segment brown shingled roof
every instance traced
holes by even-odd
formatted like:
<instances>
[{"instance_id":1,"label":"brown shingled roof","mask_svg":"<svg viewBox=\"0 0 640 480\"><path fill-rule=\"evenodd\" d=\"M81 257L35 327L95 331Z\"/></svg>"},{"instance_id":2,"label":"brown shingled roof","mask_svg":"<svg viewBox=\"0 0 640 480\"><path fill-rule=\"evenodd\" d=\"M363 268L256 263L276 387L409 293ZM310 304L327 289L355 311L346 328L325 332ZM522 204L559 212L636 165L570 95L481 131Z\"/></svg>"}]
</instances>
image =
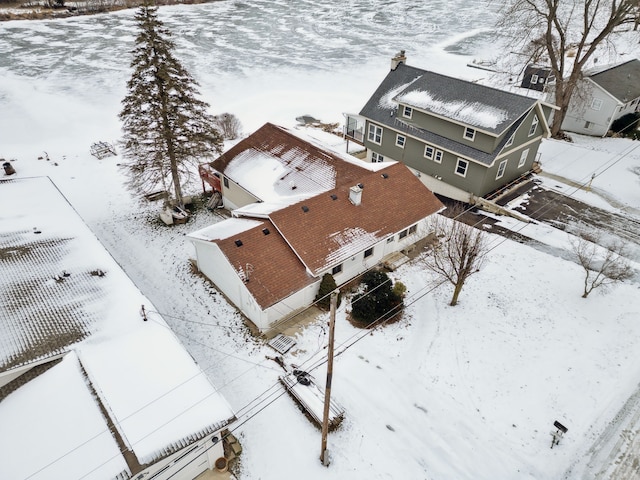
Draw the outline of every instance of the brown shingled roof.
<instances>
[{"instance_id":1,"label":"brown shingled roof","mask_svg":"<svg viewBox=\"0 0 640 480\"><path fill-rule=\"evenodd\" d=\"M356 181L363 186L361 205L352 205L349 199L350 184L340 186L333 190L271 213L270 219L306 266L316 275L324 269L341 263L355 254L363 251L387 237L408 227L424 218L441 210L443 206L431 191L427 189L407 167L399 163L395 163L382 170L361 175Z\"/></svg>"},{"instance_id":2,"label":"brown shingled roof","mask_svg":"<svg viewBox=\"0 0 640 480\"><path fill-rule=\"evenodd\" d=\"M258 226L228 238L215 241L241 278L245 278L245 285L263 310L310 284L316 281L309 273L269 220L263 222ZM235 245L238 240L242 242L241 246ZM269 233L265 235L265 228ZM248 282L246 280L248 270Z\"/></svg>"},{"instance_id":3,"label":"brown shingled roof","mask_svg":"<svg viewBox=\"0 0 640 480\"><path fill-rule=\"evenodd\" d=\"M348 156L344 156L303 139L285 128L267 122L258 130L237 144L208 165L219 172L224 173L231 162L242 154L251 151L269 154L288 168L297 172L309 171L308 175L316 185L321 185L327 190L333 188L339 183L353 183L367 168L345 160ZM230 177L231 179L242 184L242 179ZM324 173L327 178L322 178Z\"/></svg>"}]
</instances>

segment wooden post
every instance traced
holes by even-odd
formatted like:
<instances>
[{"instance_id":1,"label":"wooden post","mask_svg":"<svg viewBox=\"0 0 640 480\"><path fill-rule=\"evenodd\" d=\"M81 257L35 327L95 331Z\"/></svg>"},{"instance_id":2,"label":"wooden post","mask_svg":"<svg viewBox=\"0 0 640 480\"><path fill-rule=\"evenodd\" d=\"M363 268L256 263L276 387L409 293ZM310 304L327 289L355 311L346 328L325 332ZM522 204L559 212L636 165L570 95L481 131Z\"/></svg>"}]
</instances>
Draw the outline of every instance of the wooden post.
<instances>
[{"instance_id":1,"label":"wooden post","mask_svg":"<svg viewBox=\"0 0 640 480\"><path fill-rule=\"evenodd\" d=\"M334 338L335 322L335 318L339 291L336 289L331 293L330 304L330 317L329 330L328 353L327 373L324 403L324 407L322 431L322 435L320 461L325 466L329 466L329 461L326 448L327 444L330 404L330 396L332 379L333 365Z\"/></svg>"}]
</instances>

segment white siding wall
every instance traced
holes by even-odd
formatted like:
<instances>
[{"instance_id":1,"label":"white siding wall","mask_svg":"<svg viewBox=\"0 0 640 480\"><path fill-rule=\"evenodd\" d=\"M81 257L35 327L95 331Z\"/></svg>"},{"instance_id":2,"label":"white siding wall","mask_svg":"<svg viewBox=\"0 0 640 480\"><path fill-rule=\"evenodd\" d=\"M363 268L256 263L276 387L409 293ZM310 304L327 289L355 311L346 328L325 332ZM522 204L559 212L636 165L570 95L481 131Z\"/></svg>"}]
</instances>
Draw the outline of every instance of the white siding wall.
<instances>
[{"instance_id":1,"label":"white siding wall","mask_svg":"<svg viewBox=\"0 0 640 480\"><path fill-rule=\"evenodd\" d=\"M275 323L288 317L313 303L318 292L321 280L321 276L318 281L300 290L278 303L266 309L263 313L262 325L256 324L261 331L265 331L272 327Z\"/></svg>"},{"instance_id":2,"label":"white siding wall","mask_svg":"<svg viewBox=\"0 0 640 480\"><path fill-rule=\"evenodd\" d=\"M219 431L214 435L209 435L195 443L152 465L134 476L133 478L138 478L141 474L145 480L165 480L172 479L192 480L206 470L214 468L215 460L224 456L223 449L223 445L221 441L214 443L211 438L215 436L219 439L222 437Z\"/></svg>"},{"instance_id":3,"label":"white siding wall","mask_svg":"<svg viewBox=\"0 0 640 480\"><path fill-rule=\"evenodd\" d=\"M612 121L621 116L620 109L616 107L620 104L614 98L591 81L587 80L580 83L571 101L566 115L562 125L562 129L568 131L587 135L598 136L605 136ZM594 99L599 100L603 103L599 110L592 108Z\"/></svg>"}]
</instances>

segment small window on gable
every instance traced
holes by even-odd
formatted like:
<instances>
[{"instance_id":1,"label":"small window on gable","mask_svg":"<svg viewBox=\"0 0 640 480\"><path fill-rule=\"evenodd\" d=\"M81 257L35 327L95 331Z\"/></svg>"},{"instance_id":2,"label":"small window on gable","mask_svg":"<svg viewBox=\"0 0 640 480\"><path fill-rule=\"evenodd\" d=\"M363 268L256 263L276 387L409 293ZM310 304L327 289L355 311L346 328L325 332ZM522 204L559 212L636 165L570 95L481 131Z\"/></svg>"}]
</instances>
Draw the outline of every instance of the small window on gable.
<instances>
[{"instance_id":1,"label":"small window on gable","mask_svg":"<svg viewBox=\"0 0 640 480\"><path fill-rule=\"evenodd\" d=\"M529 131L528 136L531 136L535 134L539 123L539 120L537 115L534 115L532 123Z\"/></svg>"},{"instance_id":2,"label":"small window on gable","mask_svg":"<svg viewBox=\"0 0 640 480\"><path fill-rule=\"evenodd\" d=\"M531 79L530 83L533 84L537 83L538 79L538 75L534 74L531 77Z\"/></svg>"},{"instance_id":3,"label":"small window on gable","mask_svg":"<svg viewBox=\"0 0 640 480\"><path fill-rule=\"evenodd\" d=\"M403 116L406 118L412 118L412 114L413 110L412 107L407 106L403 106Z\"/></svg>"},{"instance_id":4,"label":"small window on gable","mask_svg":"<svg viewBox=\"0 0 640 480\"><path fill-rule=\"evenodd\" d=\"M409 227L408 232L410 234L416 233L417 229L417 225L413 225Z\"/></svg>"},{"instance_id":5,"label":"small window on gable","mask_svg":"<svg viewBox=\"0 0 640 480\"><path fill-rule=\"evenodd\" d=\"M379 126L374 124L369 124L368 136L368 140L376 144L381 145L383 129Z\"/></svg>"},{"instance_id":6,"label":"small window on gable","mask_svg":"<svg viewBox=\"0 0 640 480\"><path fill-rule=\"evenodd\" d=\"M464 138L472 141L474 140L476 131L473 128L465 127L464 134Z\"/></svg>"},{"instance_id":7,"label":"small window on gable","mask_svg":"<svg viewBox=\"0 0 640 480\"><path fill-rule=\"evenodd\" d=\"M399 148L404 148L406 140L406 137L402 135L398 134L396 136L396 146L401 147Z\"/></svg>"},{"instance_id":8,"label":"small window on gable","mask_svg":"<svg viewBox=\"0 0 640 480\"><path fill-rule=\"evenodd\" d=\"M342 264L340 264L332 268L332 274L334 275L339 273L342 272Z\"/></svg>"},{"instance_id":9,"label":"small window on gable","mask_svg":"<svg viewBox=\"0 0 640 480\"><path fill-rule=\"evenodd\" d=\"M457 161L455 172L458 175L465 177L467 172L468 165L468 161L458 158Z\"/></svg>"},{"instance_id":10,"label":"small window on gable","mask_svg":"<svg viewBox=\"0 0 640 480\"><path fill-rule=\"evenodd\" d=\"M225 177L227 176L223 177L223 181L224 187L229 188L229 182L227 177Z\"/></svg>"},{"instance_id":11,"label":"small window on gable","mask_svg":"<svg viewBox=\"0 0 640 480\"><path fill-rule=\"evenodd\" d=\"M496 180L502 177L504 174L506 167L507 161L509 160L504 160L500 162L496 176Z\"/></svg>"},{"instance_id":12,"label":"small window on gable","mask_svg":"<svg viewBox=\"0 0 640 480\"><path fill-rule=\"evenodd\" d=\"M408 234L408 230L406 229L402 231L398 234L399 239L405 238Z\"/></svg>"},{"instance_id":13,"label":"small window on gable","mask_svg":"<svg viewBox=\"0 0 640 480\"><path fill-rule=\"evenodd\" d=\"M603 100L601 99L595 98L592 100L591 107L592 109L597 111L601 110L601 109L603 105Z\"/></svg>"},{"instance_id":14,"label":"small window on gable","mask_svg":"<svg viewBox=\"0 0 640 480\"><path fill-rule=\"evenodd\" d=\"M380 163L384 162L384 156L381 155L375 152L372 152L371 155L372 163Z\"/></svg>"},{"instance_id":15,"label":"small window on gable","mask_svg":"<svg viewBox=\"0 0 640 480\"><path fill-rule=\"evenodd\" d=\"M424 152L424 157L428 159L433 159L435 150L434 148L426 144Z\"/></svg>"},{"instance_id":16,"label":"small window on gable","mask_svg":"<svg viewBox=\"0 0 640 480\"><path fill-rule=\"evenodd\" d=\"M529 151L529 149L525 149L521 154L518 165L518 168L520 168L525 165L526 162L528 157Z\"/></svg>"},{"instance_id":17,"label":"small window on gable","mask_svg":"<svg viewBox=\"0 0 640 480\"><path fill-rule=\"evenodd\" d=\"M508 147L512 145L514 141L514 139L515 133L511 135L505 145L505 147Z\"/></svg>"},{"instance_id":18,"label":"small window on gable","mask_svg":"<svg viewBox=\"0 0 640 480\"><path fill-rule=\"evenodd\" d=\"M374 251L373 247L366 250L365 250L364 254L364 258L365 258L369 257L373 255L373 251Z\"/></svg>"}]
</instances>

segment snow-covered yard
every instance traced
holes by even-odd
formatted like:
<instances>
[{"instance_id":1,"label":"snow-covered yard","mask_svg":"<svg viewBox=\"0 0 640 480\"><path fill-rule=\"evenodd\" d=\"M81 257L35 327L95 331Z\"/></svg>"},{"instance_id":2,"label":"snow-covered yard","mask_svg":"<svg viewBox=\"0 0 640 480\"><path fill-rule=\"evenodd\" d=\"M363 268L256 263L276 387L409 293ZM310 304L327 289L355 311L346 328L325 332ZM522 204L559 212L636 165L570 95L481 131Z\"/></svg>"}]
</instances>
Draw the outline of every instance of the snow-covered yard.
<instances>
[{"instance_id":1,"label":"snow-covered yard","mask_svg":"<svg viewBox=\"0 0 640 480\"><path fill-rule=\"evenodd\" d=\"M89 18L65 20L59 29L49 21L0 26L0 34L17 39L0 48L11 55L13 65L0 64L0 157L11 159L19 177L48 175L142 292L154 304L205 372L209 373L240 419L234 429L244 447L238 474L241 479L328 478L522 479L593 478L613 462L606 457L618 440L625 422L639 407L625 403L638 389L640 370L635 354L640 346L639 284L627 283L581 298L583 273L577 264L489 233L492 247L487 265L467 282L457 307L447 306L451 292L446 285L438 287L417 260L392 273L409 288L402 320L373 331L355 329L345 318L346 301L337 318L333 395L347 411L342 427L329 435L330 467L320 466L320 432L301 412L277 381L283 370L271 359L276 352L249 333L240 316L211 285L193 272L189 260L193 253L184 235L221 219L214 213L199 209L188 224L167 228L157 220L158 204L137 204L124 189L117 156L98 160L88 153L91 142L118 138L117 113L127 71L126 63L102 52L104 44L126 52L131 38L130 12L120 12L94 24ZM222 73L223 83L202 82L205 95L239 116L249 133L268 119L290 126L296 115L308 113L327 121L340 120L343 109L358 109L388 68L388 52L375 58L350 58L351 66L332 71L332 57L311 73L309 63L285 62L278 70L262 65L263 56L252 66L245 58ZM565 146L548 143L542 161L544 170L580 183L596 172L592 193L549 180L549 188L561 188L587 202L637 215L639 158L633 141L578 139L592 155L587 161L557 150ZM327 322L326 315L302 329L284 360L310 371L320 384L324 383ZM206 32L195 13L211 10L228 19L236 2L220 2L220 6L177 7L170 26L182 32L179 45L201 53ZM471 57L446 53L444 43L429 47L429 38L415 37L410 41L434 67L457 75ZM527 224L528 236L568 249L568 236L543 225ZM321 31L291 26L292 17L281 17L280 29L291 28L306 41L323 42ZM569 429L558 447L550 449L554 419ZM17 52L30 42L41 42L42 50L17 62ZM96 41L81 50L64 35L65 30ZM229 62L238 51L218 36L216 43ZM188 56L197 73L206 70L206 57ZM297 62L304 61L297 42L291 54ZM259 40L248 27L243 27L247 42ZM627 151L623 161L611 161L611 153ZM50 40L57 42L61 53L43 45ZM605 203L596 188L615 199ZM75 83L69 82L70 71L79 74ZM318 13L306 2L309 11L303 19ZM464 25L451 34L464 37ZM445 42L439 32L430 39ZM367 56L378 46L366 47ZM38 160L45 150L50 158ZM367 26L376 23L365 16Z\"/></svg>"}]
</instances>

